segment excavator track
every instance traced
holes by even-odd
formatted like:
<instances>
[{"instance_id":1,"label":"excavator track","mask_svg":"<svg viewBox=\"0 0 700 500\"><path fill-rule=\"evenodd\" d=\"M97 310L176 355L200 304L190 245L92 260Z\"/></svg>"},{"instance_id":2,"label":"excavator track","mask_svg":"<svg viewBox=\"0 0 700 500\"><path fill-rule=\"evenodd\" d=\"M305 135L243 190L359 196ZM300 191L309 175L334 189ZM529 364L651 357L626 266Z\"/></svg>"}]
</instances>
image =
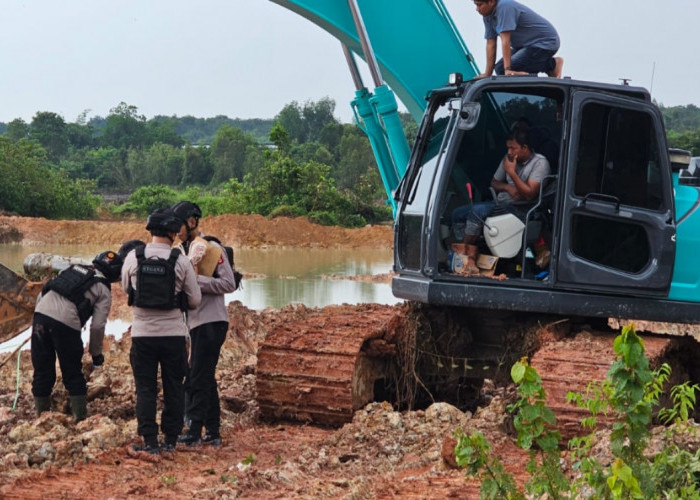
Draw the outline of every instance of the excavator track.
<instances>
[{"instance_id":1,"label":"excavator track","mask_svg":"<svg viewBox=\"0 0 700 500\"><path fill-rule=\"evenodd\" d=\"M292 322L279 323L269 332L258 352L256 385L259 408L262 419L290 419L324 425L335 426L351 421L354 411L374 400L375 383L386 376L388 360L395 351L389 334L391 321L398 312L396 307L371 304L354 306L329 306L323 309L303 309Z\"/></svg>"},{"instance_id":2,"label":"excavator track","mask_svg":"<svg viewBox=\"0 0 700 500\"><path fill-rule=\"evenodd\" d=\"M302 309L294 320L277 323L270 331L258 352L257 387L261 417L268 420L287 419L337 427L351 420L354 412L370 402L384 398L400 409L423 408L436 401L448 402L464 410L473 410L483 402L482 382L489 379L502 386L510 383L510 366L525 355L541 376L547 396L547 404L556 414L558 428L565 439L586 433L580 424L587 412L566 401L568 391L585 393L589 382L603 381L614 359L613 342L618 330L605 329L602 323L594 330L589 323L556 316L431 306L409 302L398 306L363 305L353 306L331 306L321 309ZM653 369L666 362L673 368L669 385L700 380L700 368L694 368L700 353L700 344L690 335L645 334L642 339ZM605 425L611 422L600 416L599 425Z\"/></svg>"},{"instance_id":3,"label":"excavator track","mask_svg":"<svg viewBox=\"0 0 700 500\"><path fill-rule=\"evenodd\" d=\"M570 338L566 338L544 345L532 356L531 364L540 375L547 398L547 405L555 412L557 419L557 427L565 440L590 432L581 427L582 419L591 415L587 411L567 402L566 397L569 392L585 393L589 383L604 381L615 358L613 343L618 332L595 332L581 332ZM675 385L690 380L698 380L694 368L700 352L700 345L690 336L675 337L666 335L642 334L645 348L645 354L649 359L652 370L667 362L672 368L670 385ZM610 424L610 420L600 416L597 422L604 426Z\"/></svg>"}]
</instances>

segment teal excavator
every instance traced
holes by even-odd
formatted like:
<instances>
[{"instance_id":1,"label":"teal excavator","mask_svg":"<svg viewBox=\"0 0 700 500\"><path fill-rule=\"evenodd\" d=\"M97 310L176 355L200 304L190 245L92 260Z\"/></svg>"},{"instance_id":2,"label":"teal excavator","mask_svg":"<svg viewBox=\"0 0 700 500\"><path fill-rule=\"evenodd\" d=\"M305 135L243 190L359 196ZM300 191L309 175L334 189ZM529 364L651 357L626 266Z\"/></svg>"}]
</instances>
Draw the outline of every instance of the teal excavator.
<instances>
[{"instance_id":1,"label":"teal excavator","mask_svg":"<svg viewBox=\"0 0 700 500\"><path fill-rule=\"evenodd\" d=\"M689 332L700 320L700 267L695 259L700 248L700 173L693 168L688 151L668 150L662 116L647 90L624 83L618 85L536 76L493 76L479 79L475 62L441 0L270 0L310 20L339 40L357 91L351 104L357 124L369 138L394 216L394 295L405 300L406 310L375 330L363 322L344 319L347 329L322 327L316 339L309 319L306 325L272 331L258 353L258 395L262 416L290 417L330 424L349 420L353 411L372 400L392 393L395 406L405 407L442 399L466 408L473 403L484 379L506 378L511 361L528 354L536 365L539 340L523 333L527 324L570 324L570 332L591 325L604 333L612 321L635 320L654 336L657 355L676 353L681 376L700 381L696 364L698 345L688 336L666 337L655 335L669 330L659 322L673 323L675 332ZM532 147L548 159L552 173L542 182L538 199L523 208L524 220L498 209L484 221L484 234L473 248L456 239L451 215L457 207L492 199L489 182L506 151L505 143L513 124L525 121L530 125ZM550 404L564 409L563 393L597 374L603 377L612 359L589 346L587 353L561 345L557 363L544 361L545 386L560 399ZM411 151L399 122L397 97L420 125ZM367 88L356 66L358 56L368 64L374 89ZM560 371L571 359L579 363L570 378ZM329 367L345 363L344 376L330 376ZM397 341L408 329L416 332L407 346ZM474 15L474 30L483 30L479 17ZM611 342L612 336L603 334L601 342Z\"/></svg>"},{"instance_id":2,"label":"teal excavator","mask_svg":"<svg viewBox=\"0 0 700 500\"><path fill-rule=\"evenodd\" d=\"M441 0L336 0L272 0L318 25L339 40L357 89L352 105L358 126L368 134L388 196L395 209L396 249L394 291L400 297L433 304L517 309L532 311L690 322L700 318L700 267L694 263L694 251L700 247L700 224L697 176L688 173L690 154L672 164L667 148L662 117L644 88L561 79L530 77L473 79L480 72ZM547 157L553 172L524 226L516 223L514 228L487 227L480 253L497 257L508 282L471 287L468 276L455 276L449 218L454 207L490 198L489 181L505 149L505 139L511 125L524 117L538 135L536 149ZM421 125L412 153L399 122L396 96ZM552 255L548 266L532 268L531 249L543 237ZM375 86L371 91L363 84L354 57L365 59ZM474 29L483 29L477 15Z\"/></svg>"}]
</instances>

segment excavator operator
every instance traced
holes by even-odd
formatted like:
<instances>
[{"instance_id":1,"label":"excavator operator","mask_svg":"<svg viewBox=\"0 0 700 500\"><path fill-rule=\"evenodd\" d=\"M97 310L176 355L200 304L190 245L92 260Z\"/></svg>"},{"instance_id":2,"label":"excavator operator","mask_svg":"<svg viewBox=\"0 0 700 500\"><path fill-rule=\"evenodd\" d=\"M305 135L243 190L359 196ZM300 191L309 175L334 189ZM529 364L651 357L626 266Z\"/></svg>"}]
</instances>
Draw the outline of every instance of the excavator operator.
<instances>
[{"instance_id":1,"label":"excavator operator","mask_svg":"<svg viewBox=\"0 0 700 500\"><path fill-rule=\"evenodd\" d=\"M550 173L550 166L548 160L541 154L535 152L531 144L530 128L524 125L518 125L510 133L506 142L507 152L496 171L491 182L491 186L496 193L496 200L464 205L455 209L452 214L452 228L457 240L469 245L475 244L483 230L483 222L497 206L502 208L523 220L530 204L517 202L531 202L537 198L542 180Z\"/></svg>"}]
</instances>

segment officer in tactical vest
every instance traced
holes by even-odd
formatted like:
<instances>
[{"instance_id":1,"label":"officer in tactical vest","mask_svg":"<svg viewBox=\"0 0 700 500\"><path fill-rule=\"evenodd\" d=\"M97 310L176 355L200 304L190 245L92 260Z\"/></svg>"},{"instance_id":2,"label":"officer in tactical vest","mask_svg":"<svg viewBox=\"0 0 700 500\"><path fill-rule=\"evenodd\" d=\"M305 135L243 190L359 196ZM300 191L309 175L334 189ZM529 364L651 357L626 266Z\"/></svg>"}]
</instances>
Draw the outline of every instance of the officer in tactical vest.
<instances>
[{"instance_id":1,"label":"officer in tactical vest","mask_svg":"<svg viewBox=\"0 0 700 500\"><path fill-rule=\"evenodd\" d=\"M237 288L233 270L222 246L213 241L205 240L199 228L199 220L203 213L195 203L183 201L173 205L172 210L186 222L180 232L179 237L190 260L200 268L197 279L202 292L202 302L198 308L188 312L187 322L190 329L191 347L189 372L185 384L187 393L186 402L186 414L190 423L187 431L177 440L190 446L203 442L215 446L221 445L220 428L220 403L215 373L221 348L225 340L228 328L228 314L225 304L225 294L233 292ZM202 436L203 427L207 432Z\"/></svg>"},{"instance_id":2,"label":"officer in tactical vest","mask_svg":"<svg viewBox=\"0 0 700 500\"><path fill-rule=\"evenodd\" d=\"M130 358L136 389L137 432L144 440L143 446L134 446L136 450L157 454L161 451L174 451L178 436L183 428L184 394L183 383L187 367L185 340L188 332L182 311L196 308L201 302L201 293L193 266L180 251L171 247L183 223L170 209L157 209L149 215L146 228L152 235L151 242L144 246L136 246L125 258L121 278L122 287L128 294L129 304L133 306L133 319L131 331L132 343ZM161 413L160 428L164 435L162 448L158 441L158 425L156 421L158 390L158 369L160 365L163 390L163 408Z\"/></svg>"},{"instance_id":3,"label":"officer in tactical vest","mask_svg":"<svg viewBox=\"0 0 700 500\"><path fill-rule=\"evenodd\" d=\"M119 280L123 261L119 255L111 251L106 251L97 255L93 261L93 267L73 265L63 271L56 277L47 282L37 300L33 318L31 342L31 357L34 370L32 388L37 415L50 410L51 402L50 396L56 379L55 363L58 356L63 383L70 396L71 411L77 422L87 417L87 386L82 370L83 345L80 331L91 316L89 351L95 367L104 363L103 346L104 331L111 304L111 283Z\"/></svg>"},{"instance_id":4,"label":"officer in tactical vest","mask_svg":"<svg viewBox=\"0 0 700 500\"><path fill-rule=\"evenodd\" d=\"M138 239L132 239L134 240L129 240L123 243L117 252L124 260L129 253L129 252L139 247L143 247L147 244L143 241Z\"/></svg>"}]
</instances>

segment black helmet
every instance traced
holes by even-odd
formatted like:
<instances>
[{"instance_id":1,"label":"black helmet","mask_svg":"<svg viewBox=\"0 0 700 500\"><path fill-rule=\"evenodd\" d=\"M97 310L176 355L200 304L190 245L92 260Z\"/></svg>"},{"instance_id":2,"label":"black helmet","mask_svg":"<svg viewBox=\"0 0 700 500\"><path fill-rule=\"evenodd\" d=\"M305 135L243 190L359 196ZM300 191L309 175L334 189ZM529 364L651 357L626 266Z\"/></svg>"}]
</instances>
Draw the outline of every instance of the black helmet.
<instances>
[{"instance_id":1,"label":"black helmet","mask_svg":"<svg viewBox=\"0 0 700 500\"><path fill-rule=\"evenodd\" d=\"M95 267L98 270L111 282L115 282L120 279L123 262L122 256L112 251L104 251L96 256L92 263Z\"/></svg>"},{"instance_id":2,"label":"black helmet","mask_svg":"<svg viewBox=\"0 0 700 500\"><path fill-rule=\"evenodd\" d=\"M199 206L193 202L187 201L181 201L174 204L171 208L176 215L185 221L190 217L194 217L199 220L202 216L202 212Z\"/></svg>"},{"instance_id":3,"label":"black helmet","mask_svg":"<svg viewBox=\"0 0 700 500\"><path fill-rule=\"evenodd\" d=\"M184 223L184 221L174 213L172 209L168 208L160 208L155 210L148 216L146 230L153 232L153 231L165 233L178 233L181 227Z\"/></svg>"},{"instance_id":4,"label":"black helmet","mask_svg":"<svg viewBox=\"0 0 700 500\"><path fill-rule=\"evenodd\" d=\"M130 251L135 249L141 246L145 246L147 244L141 240L136 239L130 240L122 244L117 253L123 260L127 256Z\"/></svg>"}]
</instances>

